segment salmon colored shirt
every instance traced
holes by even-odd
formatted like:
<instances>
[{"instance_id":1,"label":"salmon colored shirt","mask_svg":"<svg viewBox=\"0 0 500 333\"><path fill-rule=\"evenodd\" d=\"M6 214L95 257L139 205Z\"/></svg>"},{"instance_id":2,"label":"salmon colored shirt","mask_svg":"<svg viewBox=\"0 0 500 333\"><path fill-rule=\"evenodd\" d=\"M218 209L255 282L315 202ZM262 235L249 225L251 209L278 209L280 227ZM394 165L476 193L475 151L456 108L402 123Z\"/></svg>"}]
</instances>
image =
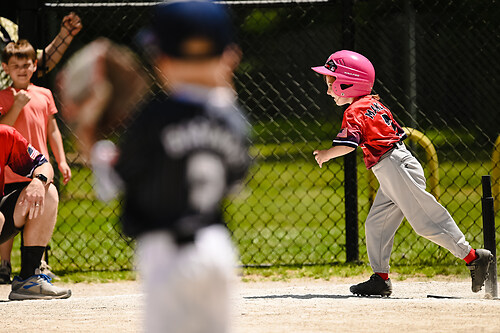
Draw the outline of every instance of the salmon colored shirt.
<instances>
[{"instance_id":1,"label":"salmon colored shirt","mask_svg":"<svg viewBox=\"0 0 500 333\"><path fill-rule=\"evenodd\" d=\"M49 155L47 144L47 129L49 118L58 112L54 100L52 92L48 89L31 84L27 90L31 98L21 111L13 126L26 138L29 143L39 151L48 159ZM10 87L0 91L0 115L6 115L14 103L13 93ZM27 178L17 175L8 168L6 171L5 184L11 183L29 181Z\"/></svg>"}]
</instances>

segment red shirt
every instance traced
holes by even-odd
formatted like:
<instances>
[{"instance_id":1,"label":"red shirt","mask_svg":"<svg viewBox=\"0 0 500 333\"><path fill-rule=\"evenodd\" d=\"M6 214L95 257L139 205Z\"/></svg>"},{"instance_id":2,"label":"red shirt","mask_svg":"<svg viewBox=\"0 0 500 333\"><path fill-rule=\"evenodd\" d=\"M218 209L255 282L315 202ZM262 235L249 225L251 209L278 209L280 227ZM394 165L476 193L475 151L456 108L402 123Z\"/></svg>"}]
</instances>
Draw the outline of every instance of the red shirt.
<instances>
[{"instance_id":1,"label":"red shirt","mask_svg":"<svg viewBox=\"0 0 500 333\"><path fill-rule=\"evenodd\" d=\"M380 159L384 153L393 148L395 143L406 139L406 134L399 124L395 121L390 110L386 107L378 100L378 96L368 95L355 100L344 112L341 131L333 141L333 146L341 145L348 146L355 148L360 146L363 152L365 165L369 169L375 165Z\"/></svg>"},{"instance_id":2,"label":"red shirt","mask_svg":"<svg viewBox=\"0 0 500 333\"><path fill-rule=\"evenodd\" d=\"M5 171L5 167L8 166L16 173L23 176L31 177L33 170L44 163L48 162L46 158L33 147L27 141L19 132L12 127L6 125L0 124L0 197L2 197L4 193Z\"/></svg>"}]
</instances>

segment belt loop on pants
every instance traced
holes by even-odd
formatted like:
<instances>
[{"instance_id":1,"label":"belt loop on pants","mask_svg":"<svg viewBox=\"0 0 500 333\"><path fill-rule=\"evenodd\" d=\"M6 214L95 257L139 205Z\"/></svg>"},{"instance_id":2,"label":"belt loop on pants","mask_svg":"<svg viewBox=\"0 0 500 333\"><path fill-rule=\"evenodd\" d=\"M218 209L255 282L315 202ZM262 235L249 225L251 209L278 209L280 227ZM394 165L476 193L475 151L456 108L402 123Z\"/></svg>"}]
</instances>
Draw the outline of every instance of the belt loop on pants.
<instances>
[{"instance_id":1,"label":"belt loop on pants","mask_svg":"<svg viewBox=\"0 0 500 333\"><path fill-rule=\"evenodd\" d=\"M405 146L403 142L404 141L399 141L395 143L394 144L394 148L401 148Z\"/></svg>"},{"instance_id":2,"label":"belt loop on pants","mask_svg":"<svg viewBox=\"0 0 500 333\"><path fill-rule=\"evenodd\" d=\"M394 144L394 147L390 149L382 155L377 163L378 163L384 159L392 153L397 147Z\"/></svg>"}]
</instances>

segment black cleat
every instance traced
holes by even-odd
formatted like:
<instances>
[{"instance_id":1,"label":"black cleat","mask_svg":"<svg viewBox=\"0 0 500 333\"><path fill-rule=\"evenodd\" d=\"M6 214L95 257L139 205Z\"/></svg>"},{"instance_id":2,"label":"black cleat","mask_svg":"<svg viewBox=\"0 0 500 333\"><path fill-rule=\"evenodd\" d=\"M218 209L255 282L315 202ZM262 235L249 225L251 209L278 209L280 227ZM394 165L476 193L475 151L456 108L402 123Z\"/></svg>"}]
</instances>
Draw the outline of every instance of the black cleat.
<instances>
[{"instance_id":1,"label":"black cleat","mask_svg":"<svg viewBox=\"0 0 500 333\"><path fill-rule=\"evenodd\" d=\"M478 249L476 252L477 258L470 263L465 265L470 271L472 282L472 291L476 293L480 291L488 277L488 272L490 264L494 261L494 257L489 250L482 249Z\"/></svg>"},{"instance_id":2,"label":"black cleat","mask_svg":"<svg viewBox=\"0 0 500 333\"><path fill-rule=\"evenodd\" d=\"M355 295L368 296L376 295L383 296L387 297L391 295L392 291L392 284L390 279L385 280L377 274L373 274L368 281L357 284L350 287L350 291Z\"/></svg>"}]
</instances>

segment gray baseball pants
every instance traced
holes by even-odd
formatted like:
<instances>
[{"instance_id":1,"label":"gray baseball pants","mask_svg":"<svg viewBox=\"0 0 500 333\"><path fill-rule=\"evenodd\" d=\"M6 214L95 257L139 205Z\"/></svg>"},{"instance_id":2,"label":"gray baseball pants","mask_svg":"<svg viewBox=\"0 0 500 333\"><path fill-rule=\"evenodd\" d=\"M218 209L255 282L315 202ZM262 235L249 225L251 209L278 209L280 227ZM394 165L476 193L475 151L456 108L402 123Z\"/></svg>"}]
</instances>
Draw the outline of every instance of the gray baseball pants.
<instances>
[{"instance_id":1,"label":"gray baseball pants","mask_svg":"<svg viewBox=\"0 0 500 333\"><path fill-rule=\"evenodd\" d=\"M426 182L424 172L420 163L406 148L404 144L400 143L391 151L385 154L372 170L379 182L380 186L365 223L365 227L367 250L371 266L374 272L381 273L389 273L389 264L395 233L405 216L416 233L449 250L452 254L461 259L465 258L469 253L471 248L464 235L446 209L438 203L434 196L426 191Z\"/></svg>"}]
</instances>

